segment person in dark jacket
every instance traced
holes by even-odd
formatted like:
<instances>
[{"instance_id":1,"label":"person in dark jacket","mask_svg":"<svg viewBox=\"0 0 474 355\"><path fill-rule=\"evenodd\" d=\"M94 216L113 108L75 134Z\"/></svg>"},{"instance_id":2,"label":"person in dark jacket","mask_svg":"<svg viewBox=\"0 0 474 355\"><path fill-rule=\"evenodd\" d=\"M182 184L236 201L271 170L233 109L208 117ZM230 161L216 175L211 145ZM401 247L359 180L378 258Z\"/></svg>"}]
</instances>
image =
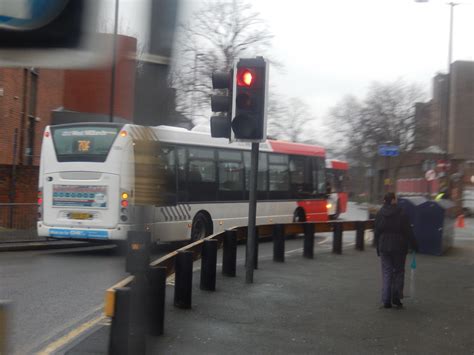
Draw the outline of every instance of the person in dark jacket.
<instances>
[{"instance_id":1,"label":"person in dark jacket","mask_svg":"<svg viewBox=\"0 0 474 355\"><path fill-rule=\"evenodd\" d=\"M417 249L416 244L408 217L397 204L397 200L394 193L390 192L384 196L384 204L376 216L375 221L375 231L374 235L377 251L377 255L381 257L382 275L383 280L382 293L382 300L384 308L391 308L393 304L401 308L402 304L404 282L405 266L406 257L409 247L414 250Z\"/></svg>"}]
</instances>

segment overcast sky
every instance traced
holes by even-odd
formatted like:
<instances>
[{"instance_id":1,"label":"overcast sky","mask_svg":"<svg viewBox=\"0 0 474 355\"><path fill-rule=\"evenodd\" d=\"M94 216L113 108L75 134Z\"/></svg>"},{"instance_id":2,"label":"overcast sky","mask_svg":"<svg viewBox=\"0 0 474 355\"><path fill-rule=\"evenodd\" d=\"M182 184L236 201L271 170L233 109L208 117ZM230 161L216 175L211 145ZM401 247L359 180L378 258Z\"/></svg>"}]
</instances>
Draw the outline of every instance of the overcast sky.
<instances>
[{"instance_id":1,"label":"overcast sky","mask_svg":"<svg viewBox=\"0 0 474 355\"><path fill-rule=\"evenodd\" d=\"M316 117L321 118L345 95L350 94L362 97L372 81L390 81L401 78L409 82L418 82L431 96L431 79L438 72L447 70L449 22L449 7L444 0L432 0L422 3L411 0L295 0L291 1L269 0L252 0L250 2L266 22L274 36L271 55L284 64L284 72L271 70L271 82L281 94L303 98L313 109ZM474 0L466 0L455 7L453 46L453 60L474 60ZM121 0L121 21L127 24L128 31L139 33L146 23L143 18L145 14L137 4L147 5L149 0ZM180 20L185 21L201 1L197 0L182 0Z\"/></svg>"}]
</instances>

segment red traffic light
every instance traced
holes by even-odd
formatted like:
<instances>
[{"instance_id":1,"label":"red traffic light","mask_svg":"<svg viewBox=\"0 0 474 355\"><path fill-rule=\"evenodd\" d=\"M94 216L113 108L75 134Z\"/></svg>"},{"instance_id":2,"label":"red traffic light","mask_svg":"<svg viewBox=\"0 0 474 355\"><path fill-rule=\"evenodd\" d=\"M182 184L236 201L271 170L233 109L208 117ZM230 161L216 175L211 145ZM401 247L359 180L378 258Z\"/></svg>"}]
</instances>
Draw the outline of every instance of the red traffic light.
<instances>
[{"instance_id":1,"label":"red traffic light","mask_svg":"<svg viewBox=\"0 0 474 355\"><path fill-rule=\"evenodd\" d=\"M238 86L251 87L254 83L256 79L255 72L247 68L239 68L238 73L237 80L237 84Z\"/></svg>"}]
</instances>

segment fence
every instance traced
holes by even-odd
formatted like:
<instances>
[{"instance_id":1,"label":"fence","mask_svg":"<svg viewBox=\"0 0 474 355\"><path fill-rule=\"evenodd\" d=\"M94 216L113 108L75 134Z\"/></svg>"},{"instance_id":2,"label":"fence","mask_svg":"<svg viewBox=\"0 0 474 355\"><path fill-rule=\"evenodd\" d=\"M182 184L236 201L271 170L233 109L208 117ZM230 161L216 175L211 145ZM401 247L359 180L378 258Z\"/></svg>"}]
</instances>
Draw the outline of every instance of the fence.
<instances>
[{"instance_id":1,"label":"fence","mask_svg":"<svg viewBox=\"0 0 474 355\"><path fill-rule=\"evenodd\" d=\"M32 240L37 239L36 225L38 208L36 203L0 203L0 241Z\"/></svg>"}]
</instances>

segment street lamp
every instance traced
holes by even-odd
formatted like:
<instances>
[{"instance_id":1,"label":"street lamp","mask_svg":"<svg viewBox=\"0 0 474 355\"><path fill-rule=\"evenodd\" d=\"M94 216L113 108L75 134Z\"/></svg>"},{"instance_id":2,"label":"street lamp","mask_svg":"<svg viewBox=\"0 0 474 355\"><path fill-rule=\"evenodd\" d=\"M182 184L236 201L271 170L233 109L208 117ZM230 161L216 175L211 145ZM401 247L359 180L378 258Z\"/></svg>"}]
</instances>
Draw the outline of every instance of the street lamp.
<instances>
[{"instance_id":1,"label":"street lamp","mask_svg":"<svg viewBox=\"0 0 474 355\"><path fill-rule=\"evenodd\" d=\"M446 125L446 129L444 142L441 142L440 138L440 144L444 144L444 148L447 160L448 156L449 133L450 117L450 106L451 102L450 98L451 92L451 64L452 60L453 38L454 9L455 6L459 5L459 3L451 2L447 3L450 7L449 37L448 42L448 67L447 71L446 104L445 120ZM430 1L428 0L415 0L415 2L422 3ZM443 126L440 123L440 132Z\"/></svg>"},{"instance_id":2,"label":"street lamp","mask_svg":"<svg viewBox=\"0 0 474 355\"><path fill-rule=\"evenodd\" d=\"M195 120L195 114L196 96L197 84L196 86L197 79L197 75L198 67L197 69L198 62L198 58L203 56L205 54L197 52L196 52L194 56L193 80L193 89L191 99L192 100L191 107L191 120Z\"/></svg>"}]
</instances>

